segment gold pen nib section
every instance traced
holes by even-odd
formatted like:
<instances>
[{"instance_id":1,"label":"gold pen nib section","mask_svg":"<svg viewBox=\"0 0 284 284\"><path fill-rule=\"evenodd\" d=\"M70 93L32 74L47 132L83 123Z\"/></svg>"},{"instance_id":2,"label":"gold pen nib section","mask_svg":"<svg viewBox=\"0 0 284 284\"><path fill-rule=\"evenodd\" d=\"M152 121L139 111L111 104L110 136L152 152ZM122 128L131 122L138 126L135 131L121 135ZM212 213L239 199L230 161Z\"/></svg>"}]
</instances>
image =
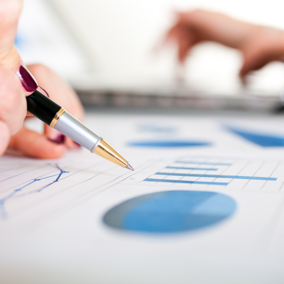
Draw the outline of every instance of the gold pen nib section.
<instances>
[{"instance_id":1,"label":"gold pen nib section","mask_svg":"<svg viewBox=\"0 0 284 284\"><path fill-rule=\"evenodd\" d=\"M96 148L93 153L94 153L116 164L124 168L127 168L128 164L128 162L119 154L107 143L102 139L99 144Z\"/></svg>"}]
</instances>

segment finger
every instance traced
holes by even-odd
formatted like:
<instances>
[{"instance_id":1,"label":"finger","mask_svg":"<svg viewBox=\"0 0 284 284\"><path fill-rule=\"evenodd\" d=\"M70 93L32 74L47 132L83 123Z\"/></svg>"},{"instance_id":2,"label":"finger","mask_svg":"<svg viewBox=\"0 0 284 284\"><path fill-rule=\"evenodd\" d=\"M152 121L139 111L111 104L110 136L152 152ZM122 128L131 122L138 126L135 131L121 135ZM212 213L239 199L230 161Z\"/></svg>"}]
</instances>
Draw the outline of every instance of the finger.
<instances>
[{"instance_id":1,"label":"finger","mask_svg":"<svg viewBox=\"0 0 284 284\"><path fill-rule=\"evenodd\" d=\"M243 51L243 64L240 70L239 75L243 79L249 72L258 70L260 69L270 62L274 60L278 59L275 54L266 53L263 49L259 47L254 46L250 49L246 49L248 50Z\"/></svg>"},{"instance_id":2,"label":"finger","mask_svg":"<svg viewBox=\"0 0 284 284\"><path fill-rule=\"evenodd\" d=\"M80 147L79 144L78 144L68 137L59 132L55 129L45 124L44 127L44 133L49 139L51 141L56 143L65 144L65 146L69 149L75 149Z\"/></svg>"},{"instance_id":3,"label":"finger","mask_svg":"<svg viewBox=\"0 0 284 284\"><path fill-rule=\"evenodd\" d=\"M182 63L184 62L189 51L192 47L194 45L198 42L197 38L190 29L187 29L181 26L178 25L169 31L168 35L168 39L174 40L177 44L178 56L179 62Z\"/></svg>"},{"instance_id":4,"label":"finger","mask_svg":"<svg viewBox=\"0 0 284 284\"><path fill-rule=\"evenodd\" d=\"M21 58L14 46L14 42L16 37L18 22L22 8L22 0L0 0L0 30L2 31L0 34L0 66L4 67L14 72L14 73L18 72L19 68L21 64Z\"/></svg>"},{"instance_id":5,"label":"finger","mask_svg":"<svg viewBox=\"0 0 284 284\"><path fill-rule=\"evenodd\" d=\"M10 132L8 127L4 122L0 120L0 151L0 155L1 157L4 153L8 145L10 137Z\"/></svg>"},{"instance_id":6,"label":"finger","mask_svg":"<svg viewBox=\"0 0 284 284\"><path fill-rule=\"evenodd\" d=\"M183 27L178 21L174 26L169 29L166 34L164 44L166 44L171 41L176 41L176 38L177 34L182 27L183 29Z\"/></svg>"},{"instance_id":7,"label":"finger","mask_svg":"<svg viewBox=\"0 0 284 284\"><path fill-rule=\"evenodd\" d=\"M194 42L193 37L190 33L183 29L181 29L177 35L178 49L178 58L181 64L182 63L185 61L185 60L191 48L195 43Z\"/></svg>"},{"instance_id":8,"label":"finger","mask_svg":"<svg viewBox=\"0 0 284 284\"><path fill-rule=\"evenodd\" d=\"M45 136L41 134L35 132L23 127L19 132L10 139L9 148L21 151L26 155L32 157L44 159L56 159L61 157L66 152L66 148L63 144L55 143L51 141Z\"/></svg>"},{"instance_id":9,"label":"finger","mask_svg":"<svg viewBox=\"0 0 284 284\"><path fill-rule=\"evenodd\" d=\"M258 26L255 33L253 38L252 36L241 49L243 56L243 65L240 71L240 76L243 77L251 71L260 69L267 64L272 61L277 61L282 59L284 52L284 31L268 27L264 27Z\"/></svg>"},{"instance_id":10,"label":"finger","mask_svg":"<svg viewBox=\"0 0 284 284\"><path fill-rule=\"evenodd\" d=\"M73 89L58 76L52 71L48 68L40 64L35 64L33 65L29 65L28 68L31 72L36 78L39 86L43 87L47 92L49 94L50 98L63 107L70 113L76 117L77 119L82 120L84 116L84 111L80 101L77 96Z\"/></svg>"},{"instance_id":11,"label":"finger","mask_svg":"<svg viewBox=\"0 0 284 284\"><path fill-rule=\"evenodd\" d=\"M14 42L16 35L18 22L22 8L22 0L1 0L0 3L0 27L1 31L5 31L0 33L0 59L1 59L10 52L13 47Z\"/></svg>"},{"instance_id":12,"label":"finger","mask_svg":"<svg viewBox=\"0 0 284 284\"><path fill-rule=\"evenodd\" d=\"M178 28L178 22L170 28L165 34L155 45L152 52L157 53L161 50L173 40L174 41L176 41L175 37L175 33Z\"/></svg>"},{"instance_id":13,"label":"finger","mask_svg":"<svg viewBox=\"0 0 284 284\"><path fill-rule=\"evenodd\" d=\"M25 96L28 96L38 88L37 82L36 81L32 74L31 74L23 63L21 58L15 46L13 46L11 50L4 57L0 58L0 66L12 71L15 75L16 74L21 83L23 88L24 88L25 92L24 91Z\"/></svg>"},{"instance_id":14,"label":"finger","mask_svg":"<svg viewBox=\"0 0 284 284\"><path fill-rule=\"evenodd\" d=\"M230 17L221 13L212 12L200 9L196 9L198 10L193 10L186 13L179 13L179 21L184 27L188 27L194 30L195 32L202 41L212 41L220 43L233 48L240 48L247 39L254 33L257 26L255 25L237 20Z\"/></svg>"},{"instance_id":15,"label":"finger","mask_svg":"<svg viewBox=\"0 0 284 284\"><path fill-rule=\"evenodd\" d=\"M80 145L68 137L66 137L66 141L65 144L68 149L77 149L81 147L81 145Z\"/></svg>"},{"instance_id":16,"label":"finger","mask_svg":"<svg viewBox=\"0 0 284 284\"><path fill-rule=\"evenodd\" d=\"M44 133L48 138L49 140L54 142L57 143L62 143L69 149L75 149L79 147L78 144L71 139L67 137L53 128L45 124L44 127Z\"/></svg>"},{"instance_id":17,"label":"finger","mask_svg":"<svg viewBox=\"0 0 284 284\"><path fill-rule=\"evenodd\" d=\"M2 67L0 67L0 118L8 127L11 134L12 135L19 131L22 126L27 111L26 102L24 95L24 91L21 86L20 82L14 73Z\"/></svg>"},{"instance_id":18,"label":"finger","mask_svg":"<svg viewBox=\"0 0 284 284\"><path fill-rule=\"evenodd\" d=\"M18 75L26 92L25 93L26 96L36 90L37 84L35 80L25 67L19 54L17 50L14 45L14 42L16 37L18 22L22 8L23 0L0 0L0 30L2 31L0 34L0 66L12 71L13 73Z\"/></svg>"},{"instance_id":19,"label":"finger","mask_svg":"<svg viewBox=\"0 0 284 284\"><path fill-rule=\"evenodd\" d=\"M244 62L239 72L239 75L241 79L245 78L251 71L254 71L261 68L261 67L265 65L266 64L260 64L259 60L261 59L257 58L249 58L251 59L244 60Z\"/></svg>"},{"instance_id":20,"label":"finger","mask_svg":"<svg viewBox=\"0 0 284 284\"><path fill-rule=\"evenodd\" d=\"M51 99L66 109L70 113L82 122L84 115L83 108L77 96L70 86L64 82L53 72L49 69L42 65L32 65L28 67L36 77L39 85L43 87L48 93ZM44 130L45 135L50 139L54 141L63 139L61 134L55 129L45 125ZM78 144L69 138L65 137L64 142L69 149L78 148Z\"/></svg>"}]
</instances>

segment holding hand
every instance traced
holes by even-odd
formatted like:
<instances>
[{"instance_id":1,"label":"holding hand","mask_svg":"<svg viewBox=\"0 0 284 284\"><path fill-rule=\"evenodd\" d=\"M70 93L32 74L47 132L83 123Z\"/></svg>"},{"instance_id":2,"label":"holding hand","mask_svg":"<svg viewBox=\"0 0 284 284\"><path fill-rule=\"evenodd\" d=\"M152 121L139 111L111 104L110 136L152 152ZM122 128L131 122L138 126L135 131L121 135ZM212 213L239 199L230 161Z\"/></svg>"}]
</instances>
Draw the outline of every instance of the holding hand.
<instances>
[{"instance_id":1,"label":"holding hand","mask_svg":"<svg viewBox=\"0 0 284 284\"><path fill-rule=\"evenodd\" d=\"M19 150L27 155L40 158L57 158L63 155L67 148L74 148L78 147L75 142L68 138L63 136L54 129L46 125L44 134L39 134L23 127L23 122L27 114L27 108L25 96L29 95L36 89L38 85L46 89L52 99L64 107L68 111L80 120L83 118L83 109L74 91L55 74L47 68L41 65L33 65L26 67L23 64L20 56L14 46L14 41L16 36L18 20L21 12L22 4L22 0L0 0L0 101L0 156L4 153L8 145L11 148ZM31 74L32 73L37 80L38 84Z\"/></svg>"}]
</instances>

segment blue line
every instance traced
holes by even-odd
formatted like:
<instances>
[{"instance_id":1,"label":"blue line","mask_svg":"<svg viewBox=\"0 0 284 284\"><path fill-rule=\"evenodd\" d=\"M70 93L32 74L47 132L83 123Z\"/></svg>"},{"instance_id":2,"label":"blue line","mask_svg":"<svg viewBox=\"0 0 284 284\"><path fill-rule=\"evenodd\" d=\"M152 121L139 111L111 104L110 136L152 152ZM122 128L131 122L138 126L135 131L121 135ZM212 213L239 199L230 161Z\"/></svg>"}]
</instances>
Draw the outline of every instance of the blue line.
<instances>
[{"instance_id":1,"label":"blue line","mask_svg":"<svg viewBox=\"0 0 284 284\"><path fill-rule=\"evenodd\" d=\"M56 163L55 165L55 169L56 168L61 172L58 174L53 175L41 178L37 178L33 180L27 184L17 189L16 189L11 193L5 197L1 199L0 200L0 217L1 215L2 219L6 219L7 217L7 213L5 209L5 202L10 199L13 198L16 193L22 191L23 189L36 182L39 181L53 177L56 177L56 179L50 183L38 189L31 192L26 193L19 196L20 197L31 194L40 192L46 188L50 186L56 182L58 182L63 173L68 173L68 171L65 171L60 168ZM53 164L49 166L53 166L54 168Z\"/></svg>"},{"instance_id":2,"label":"blue line","mask_svg":"<svg viewBox=\"0 0 284 284\"><path fill-rule=\"evenodd\" d=\"M204 165L202 164L207 165L216 165L229 166L232 164L228 163L220 163L206 162L190 161L175 161L175 163L179 163L190 164L197 164Z\"/></svg>"},{"instance_id":3,"label":"blue line","mask_svg":"<svg viewBox=\"0 0 284 284\"><path fill-rule=\"evenodd\" d=\"M214 168L197 168L183 167L174 167L168 166L165 168L173 169L177 169L192 170L204 170L208 171L207 170L215 171L218 169Z\"/></svg>"},{"instance_id":4,"label":"blue line","mask_svg":"<svg viewBox=\"0 0 284 284\"><path fill-rule=\"evenodd\" d=\"M277 179L278 178L264 177L246 176L225 175L216 175L198 174L191 174L173 173L159 172L155 174L158 175L162 175L179 176L194 177L198 177L217 178L222 178L239 179L258 180L272 181L276 181Z\"/></svg>"},{"instance_id":5,"label":"blue line","mask_svg":"<svg viewBox=\"0 0 284 284\"><path fill-rule=\"evenodd\" d=\"M229 184L230 183L216 182L211 182L195 181L179 180L173 180L157 179L148 178L143 181L155 182L159 182L172 183L178 183L191 184L195 184L212 185L220 185L225 186Z\"/></svg>"}]
</instances>

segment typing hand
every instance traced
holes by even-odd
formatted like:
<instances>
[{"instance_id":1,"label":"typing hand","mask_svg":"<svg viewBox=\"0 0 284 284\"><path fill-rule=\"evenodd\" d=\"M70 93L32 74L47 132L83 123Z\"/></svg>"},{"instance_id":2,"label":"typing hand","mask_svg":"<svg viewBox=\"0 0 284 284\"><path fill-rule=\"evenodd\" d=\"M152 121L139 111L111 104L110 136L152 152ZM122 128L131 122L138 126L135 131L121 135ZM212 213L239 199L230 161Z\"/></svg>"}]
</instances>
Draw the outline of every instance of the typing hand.
<instances>
[{"instance_id":1,"label":"typing hand","mask_svg":"<svg viewBox=\"0 0 284 284\"><path fill-rule=\"evenodd\" d=\"M201 42L210 41L216 42L238 50L242 53L243 59L243 64L239 74L242 79L251 71L256 70L261 68L271 61L280 60L284 57L284 31L277 29L239 21L222 14L203 10L193 10L193 11L177 13L177 18L176 22L173 26L167 33L166 37L167 41L171 40L175 41L178 47L178 60L183 63L192 47Z\"/></svg>"}]
</instances>

